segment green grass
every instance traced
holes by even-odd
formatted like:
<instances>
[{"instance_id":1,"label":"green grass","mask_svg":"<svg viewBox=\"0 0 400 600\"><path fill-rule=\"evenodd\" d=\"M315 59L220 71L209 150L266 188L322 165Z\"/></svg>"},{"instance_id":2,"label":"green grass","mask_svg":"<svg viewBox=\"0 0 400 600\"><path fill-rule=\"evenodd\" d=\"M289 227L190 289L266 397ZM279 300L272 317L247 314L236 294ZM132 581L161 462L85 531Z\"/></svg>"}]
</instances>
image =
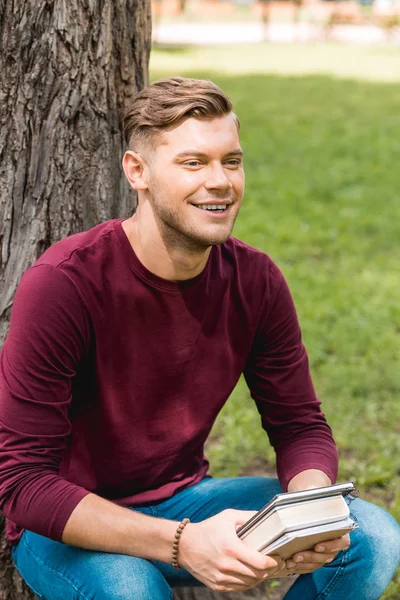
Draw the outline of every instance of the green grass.
<instances>
[{"instance_id":1,"label":"green grass","mask_svg":"<svg viewBox=\"0 0 400 600\"><path fill-rule=\"evenodd\" d=\"M400 47L391 45L375 46L348 45L338 43L310 44L262 44L213 47L185 47L153 48L150 66L153 77L186 73L201 73L207 77L213 74L231 76L259 74L263 76L275 74L280 75L324 75L376 82L400 82ZM261 93L265 85L259 88ZM322 86L321 94L325 95Z\"/></svg>"},{"instance_id":2,"label":"green grass","mask_svg":"<svg viewBox=\"0 0 400 600\"><path fill-rule=\"evenodd\" d=\"M177 52L155 51L152 56L151 79L177 74L212 78L230 95L241 121L241 140L245 152L246 186L245 201L234 231L236 236L268 253L282 269L290 285L297 307L316 388L338 445L340 456L340 480L354 479L363 496L385 507L400 520L400 285L400 204L399 181L400 147L400 89L393 74L391 59L398 61L400 51L391 47L374 49L339 46L304 47L266 46L239 48L188 49ZM244 383L240 381L217 421L208 448L213 473L217 475L274 472L274 455L259 424L259 417ZM399 572L384 596L385 600L400 598L400 576ZM351 79L349 65L355 53L359 67Z\"/></svg>"}]
</instances>

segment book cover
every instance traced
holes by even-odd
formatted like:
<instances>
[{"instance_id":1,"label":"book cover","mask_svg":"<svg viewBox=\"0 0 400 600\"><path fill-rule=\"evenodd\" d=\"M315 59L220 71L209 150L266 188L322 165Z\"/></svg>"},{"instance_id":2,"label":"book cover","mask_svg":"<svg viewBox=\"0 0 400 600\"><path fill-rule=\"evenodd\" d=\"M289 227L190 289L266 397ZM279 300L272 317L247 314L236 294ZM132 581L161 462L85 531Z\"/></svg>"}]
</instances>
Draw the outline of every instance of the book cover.
<instances>
[{"instance_id":1,"label":"book cover","mask_svg":"<svg viewBox=\"0 0 400 600\"><path fill-rule=\"evenodd\" d=\"M268 554L272 556L278 555L284 560L291 558L295 553L311 549L319 543L330 540L339 538L357 528L357 524L350 518L339 522L332 526L332 524L313 527L289 533L282 536L266 547L262 551L263 554Z\"/></svg>"},{"instance_id":2,"label":"book cover","mask_svg":"<svg viewBox=\"0 0 400 600\"><path fill-rule=\"evenodd\" d=\"M278 494L242 526L238 529L237 534L245 544L266 554L277 554L285 560L297 552L311 549L320 542L339 538L357 527L356 523L350 518L349 507L344 497L349 496L351 500L357 493L351 481L346 483L296 492Z\"/></svg>"},{"instance_id":3,"label":"book cover","mask_svg":"<svg viewBox=\"0 0 400 600\"><path fill-rule=\"evenodd\" d=\"M257 550L262 550L267 545L274 541L278 537L294 530L300 530L308 527L327 524L342 520L349 516L349 508L342 496L337 496L332 498L325 498L307 501L300 503L291 504L280 507L276 507L244 533L240 536L246 545Z\"/></svg>"}]
</instances>

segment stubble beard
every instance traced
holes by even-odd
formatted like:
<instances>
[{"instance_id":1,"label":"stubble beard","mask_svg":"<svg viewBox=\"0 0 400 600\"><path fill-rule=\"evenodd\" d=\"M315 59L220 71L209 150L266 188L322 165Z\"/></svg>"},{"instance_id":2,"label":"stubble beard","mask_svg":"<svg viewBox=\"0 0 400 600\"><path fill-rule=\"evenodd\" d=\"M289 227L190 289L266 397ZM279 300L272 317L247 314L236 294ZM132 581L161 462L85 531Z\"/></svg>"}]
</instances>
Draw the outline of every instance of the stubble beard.
<instances>
[{"instance_id":1,"label":"stubble beard","mask_svg":"<svg viewBox=\"0 0 400 600\"><path fill-rule=\"evenodd\" d=\"M218 234L212 235L205 235L185 222L178 210L169 208L167 199L161 191L153 183L152 190L153 209L159 231L166 247L173 249L182 249L193 254L203 254L209 247L221 244L227 241L231 234L236 216L232 221L228 230L222 231ZM201 209L195 209L200 211Z\"/></svg>"}]
</instances>

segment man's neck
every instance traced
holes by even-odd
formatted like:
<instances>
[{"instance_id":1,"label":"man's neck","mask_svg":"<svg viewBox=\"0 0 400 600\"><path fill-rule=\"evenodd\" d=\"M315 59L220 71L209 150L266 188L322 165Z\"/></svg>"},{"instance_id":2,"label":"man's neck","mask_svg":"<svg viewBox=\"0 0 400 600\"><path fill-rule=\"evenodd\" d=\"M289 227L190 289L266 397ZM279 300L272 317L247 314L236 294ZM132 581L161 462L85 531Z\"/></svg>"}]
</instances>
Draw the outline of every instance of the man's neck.
<instances>
[{"instance_id":1,"label":"man's neck","mask_svg":"<svg viewBox=\"0 0 400 600\"><path fill-rule=\"evenodd\" d=\"M191 251L177 245L170 245L164 240L156 226L152 223L147 222L145 226L137 213L130 218L124 221L122 225L130 243L136 255L142 264L152 273L166 280L181 281L193 278L200 274L205 268L211 250L211 246L201 251Z\"/></svg>"}]
</instances>

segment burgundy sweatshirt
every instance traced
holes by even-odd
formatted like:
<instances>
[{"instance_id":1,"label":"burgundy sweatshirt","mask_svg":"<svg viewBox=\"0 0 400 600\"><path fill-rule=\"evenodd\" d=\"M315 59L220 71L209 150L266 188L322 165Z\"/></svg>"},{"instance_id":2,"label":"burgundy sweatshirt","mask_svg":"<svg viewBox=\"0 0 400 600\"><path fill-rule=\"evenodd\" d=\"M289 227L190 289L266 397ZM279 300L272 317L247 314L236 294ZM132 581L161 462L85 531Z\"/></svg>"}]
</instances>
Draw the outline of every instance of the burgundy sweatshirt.
<instances>
[{"instance_id":1,"label":"burgundy sweatshirt","mask_svg":"<svg viewBox=\"0 0 400 600\"><path fill-rule=\"evenodd\" d=\"M65 239L51 247L23 276L15 297L9 333L1 353L0 404L0 506L6 516L8 540L15 544L24 528L59 541L72 510L89 491L128 507L165 499L202 479L209 470L202 448L217 415L243 372L264 426L276 451L278 476L284 489L295 474L309 467L323 470L334 482L337 471L337 454L331 433L315 395L293 301L282 274L268 256L231 237L225 244L213 247L205 269L195 279L179 282L165 280L149 272L138 260L124 232L121 220L114 220Z\"/></svg>"}]
</instances>

